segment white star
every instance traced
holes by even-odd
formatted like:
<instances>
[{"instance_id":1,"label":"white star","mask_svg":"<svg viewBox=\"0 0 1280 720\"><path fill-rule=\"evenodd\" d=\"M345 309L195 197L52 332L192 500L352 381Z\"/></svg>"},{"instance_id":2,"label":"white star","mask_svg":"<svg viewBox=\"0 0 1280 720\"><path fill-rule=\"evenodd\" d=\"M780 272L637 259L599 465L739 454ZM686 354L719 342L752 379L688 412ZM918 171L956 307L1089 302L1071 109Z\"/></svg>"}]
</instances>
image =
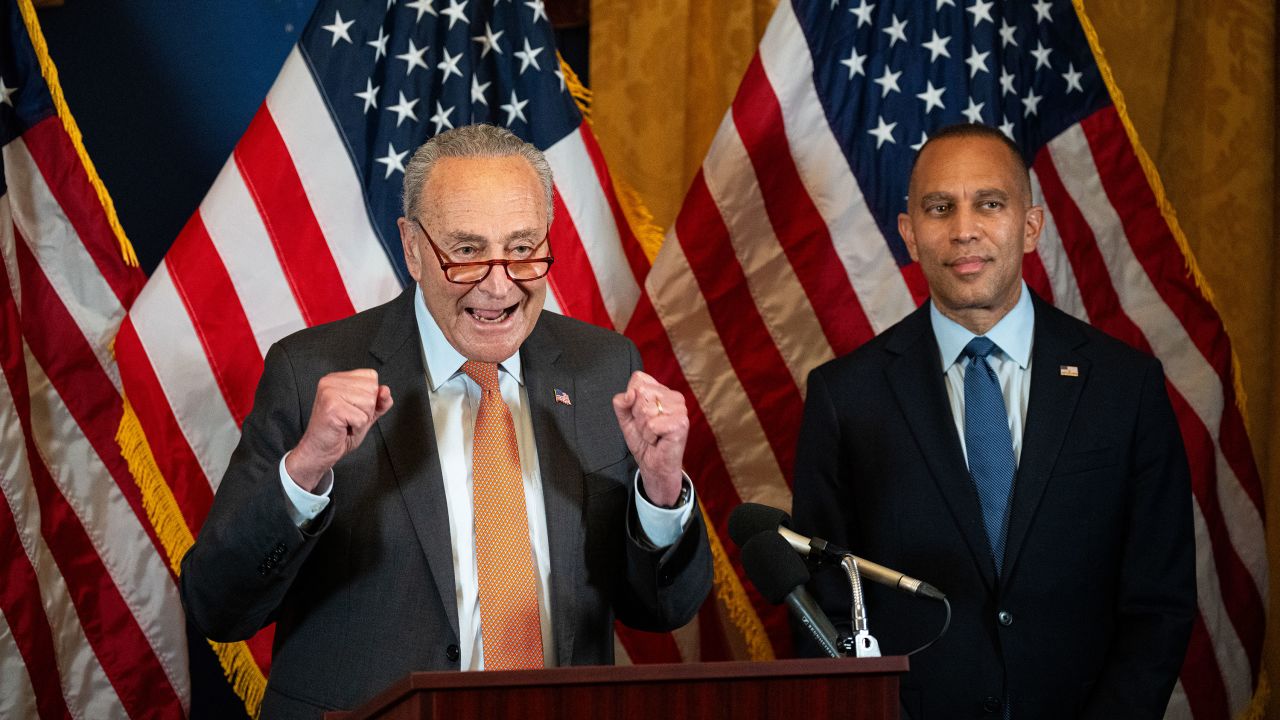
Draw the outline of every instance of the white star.
<instances>
[{"instance_id":1,"label":"white star","mask_svg":"<svg viewBox=\"0 0 1280 720\"><path fill-rule=\"evenodd\" d=\"M892 17L891 26L883 29L882 32L886 33L890 38L890 47L892 48L899 40L906 42L905 28L908 22L907 20L899 21L895 13Z\"/></svg>"},{"instance_id":2,"label":"white star","mask_svg":"<svg viewBox=\"0 0 1280 720\"><path fill-rule=\"evenodd\" d=\"M860 0L860 5L856 8L850 8L849 12L858 18L857 27L859 28L865 24L873 24L871 16L872 12L875 8L875 4L870 4L865 0Z\"/></svg>"},{"instance_id":3,"label":"white star","mask_svg":"<svg viewBox=\"0 0 1280 720\"><path fill-rule=\"evenodd\" d=\"M331 47L335 46L340 38L351 45L352 41L349 32L350 27L354 24L354 20L344 22L341 17L340 12L335 11L335 16L334 23L330 25L322 26L322 29L332 32Z\"/></svg>"},{"instance_id":4,"label":"white star","mask_svg":"<svg viewBox=\"0 0 1280 720\"><path fill-rule=\"evenodd\" d=\"M840 1L841 0L831 0L831 2L830 9L833 10L837 7Z\"/></svg>"},{"instance_id":5,"label":"white star","mask_svg":"<svg viewBox=\"0 0 1280 720\"><path fill-rule=\"evenodd\" d=\"M979 72L989 72L987 66L986 59L990 54L990 52L978 52L976 46L972 46L970 55L964 62L970 67L971 79L976 76Z\"/></svg>"},{"instance_id":6,"label":"white star","mask_svg":"<svg viewBox=\"0 0 1280 720\"><path fill-rule=\"evenodd\" d=\"M396 0L388 0L387 3L387 7L386 11L390 11L392 7L394 7Z\"/></svg>"},{"instance_id":7,"label":"white star","mask_svg":"<svg viewBox=\"0 0 1280 720\"><path fill-rule=\"evenodd\" d=\"M887 65L886 65L882 76L872 81L882 86L882 98L886 96L891 91L900 91L898 84L898 79L901 75L902 71L892 73Z\"/></svg>"},{"instance_id":8,"label":"white star","mask_svg":"<svg viewBox=\"0 0 1280 720\"><path fill-rule=\"evenodd\" d=\"M1040 0L1032 4L1037 16L1037 23L1043 21L1053 23L1050 15L1051 3L1047 0Z\"/></svg>"},{"instance_id":9,"label":"white star","mask_svg":"<svg viewBox=\"0 0 1280 720\"><path fill-rule=\"evenodd\" d=\"M544 20L548 20L546 13L543 0L533 0L524 3L525 5L533 10L533 22L537 22L540 15Z\"/></svg>"},{"instance_id":10,"label":"white star","mask_svg":"<svg viewBox=\"0 0 1280 720\"><path fill-rule=\"evenodd\" d=\"M939 109L946 109L941 99L945 89L945 85L939 88L935 88L930 81L927 81L927 87L925 92L917 94L916 97L924 101L926 106L923 112L926 114L936 106Z\"/></svg>"},{"instance_id":11,"label":"white star","mask_svg":"<svg viewBox=\"0 0 1280 720\"><path fill-rule=\"evenodd\" d=\"M499 56L503 52L501 48L498 44L498 38L506 31L500 31L493 33L489 23L486 22L484 35L476 36L472 37L472 40L482 44L481 57L485 58L490 50L496 51Z\"/></svg>"},{"instance_id":12,"label":"white star","mask_svg":"<svg viewBox=\"0 0 1280 720\"><path fill-rule=\"evenodd\" d=\"M462 77L463 75L457 65L462 58L464 54L460 53L455 56L451 56L446 48L443 51L443 60L437 64L437 69L443 70L443 75L441 79L442 84L447 81L451 73Z\"/></svg>"},{"instance_id":13,"label":"white star","mask_svg":"<svg viewBox=\"0 0 1280 720\"><path fill-rule=\"evenodd\" d=\"M1037 110L1038 104L1044 97L1035 95L1033 88L1029 88L1027 97L1022 99L1024 106L1024 117L1038 114Z\"/></svg>"},{"instance_id":14,"label":"white star","mask_svg":"<svg viewBox=\"0 0 1280 720\"><path fill-rule=\"evenodd\" d=\"M485 90L493 83L487 82L482 85L478 83L477 76L472 74L471 101L473 103L479 102L487 107L488 105L487 100L484 95Z\"/></svg>"},{"instance_id":15,"label":"white star","mask_svg":"<svg viewBox=\"0 0 1280 720\"><path fill-rule=\"evenodd\" d=\"M865 75L864 64L868 56L859 54L855 46L851 51L850 57L839 62L848 67L849 71L848 79L852 80L855 75Z\"/></svg>"},{"instance_id":16,"label":"white star","mask_svg":"<svg viewBox=\"0 0 1280 720\"><path fill-rule=\"evenodd\" d=\"M528 123L523 112L523 108L528 104L528 100L520 101L516 95L515 90L511 90L511 103L500 105L500 109L508 113L506 124L510 126L515 118L519 118L522 121Z\"/></svg>"},{"instance_id":17,"label":"white star","mask_svg":"<svg viewBox=\"0 0 1280 720\"><path fill-rule=\"evenodd\" d=\"M940 11L943 6L948 5L955 7L955 3L954 0L937 0L935 12Z\"/></svg>"},{"instance_id":18,"label":"white star","mask_svg":"<svg viewBox=\"0 0 1280 720\"><path fill-rule=\"evenodd\" d=\"M1073 63L1069 63L1068 72L1062 75L1067 84L1067 92L1068 94L1074 90L1083 91L1080 81L1082 77L1082 73L1074 70Z\"/></svg>"},{"instance_id":19,"label":"white star","mask_svg":"<svg viewBox=\"0 0 1280 720\"><path fill-rule=\"evenodd\" d=\"M353 95L365 101L364 112L366 113L372 108L377 108L377 103L376 94L379 90L381 86L373 86L370 78L366 82L366 89L362 92L358 92Z\"/></svg>"},{"instance_id":20,"label":"white star","mask_svg":"<svg viewBox=\"0 0 1280 720\"><path fill-rule=\"evenodd\" d=\"M1006 47L1010 45L1017 47L1018 45L1014 37L1016 30L1016 26L1010 25L1002 17L999 33L1001 37L1002 47Z\"/></svg>"},{"instance_id":21,"label":"white star","mask_svg":"<svg viewBox=\"0 0 1280 720\"><path fill-rule=\"evenodd\" d=\"M438 13L433 6L433 0L412 0L406 4L406 6L417 11L417 15L415 22L419 22L424 14L430 14L438 17Z\"/></svg>"},{"instance_id":22,"label":"white star","mask_svg":"<svg viewBox=\"0 0 1280 720\"><path fill-rule=\"evenodd\" d=\"M423 56L430 47L428 45L418 49L411 38L409 41L409 48L407 52L396 56L396 58L406 61L408 65L406 72L406 77L410 76L416 67L420 67L424 69L429 69L423 58Z\"/></svg>"},{"instance_id":23,"label":"white star","mask_svg":"<svg viewBox=\"0 0 1280 720\"><path fill-rule=\"evenodd\" d=\"M389 38L385 33L383 28L379 27L379 36L376 40L367 42L366 45L375 48L375 61L376 61L387 54L387 42Z\"/></svg>"},{"instance_id":24,"label":"white star","mask_svg":"<svg viewBox=\"0 0 1280 720\"><path fill-rule=\"evenodd\" d=\"M554 71L554 75L558 78L560 90L562 93L565 89L565 78L563 73L561 69L558 68Z\"/></svg>"},{"instance_id":25,"label":"white star","mask_svg":"<svg viewBox=\"0 0 1280 720\"><path fill-rule=\"evenodd\" d=\"M968 106L963 112L970 123L977 124L983 123L981 112L986 103L976 103L970 97Z\"/></svg>"},{"instance_id":26,"label":"white star","mask_svg":"<svg viewBox=\"0 0 1280 720\"><path fill-rule=\"evenodd\" d=\"M524 49L516 51L512 54L521 60L521 67L519 73L521 76L531 63L536 71L541 69L535 57L545 49L543 47L531 48L526 37L524 40Z\"/></svg>"},{"instance_id":27,"label":"white star","mask_svg":"<svg viewBox=\"0 0 1280 720\"><path fill-rule=\"evenodd\" d=\"M418 98L411 101L406 100L403 92L399 92L399 103L388 108L389 111L396 113L398 117L396 124L398 128L406 118L410 118L416 122L418 119L413 109L419 100Z\"/></svg>"},{"instance_id":28,"label":"white star","mask_svg":"<svg viewBox=\"0 0 1280 720\"><path fill-rule=\"evenodd\" d=\"M1014 87L1015 76L1002 68L1001 71L1001 76L999 81L1002 89L1001 95L1008 94L1016 94L1016 91Z\"/></svg>"},{"instance_id":29,"label":"white star","mask_svg":"<svg viewBox=\"0 0 1280 720\"><path fill-rule=\"evenodd\" d=\"M465 16L465 7L469 0L463 0L460 5L456 0L450 0L450 6L440 12L444 15L449 16L450 20L448 29L451 30L456 21L460 20L469 25L469 20Z\"/></svg>"},{"instance_id":30,"label":"white star","mask_svg":"<svg viewBox=\"0 0 1280 720\"><path fill-rule=\"evenodd\" d=\"M17 89L17 86L11 87L5 85L2 77L0 77L0 104L8 105L11 107L15 107L11 99L11 98Z\"/></svg>"},{"instance_id":31,"label":"white star","mask_svg":"<svg viewBox=\"0 0 1280 720\"><path fill-rule=\"evenodd\" d=\"M1014 140L1014 127L1012 122L1006 119L998 128L1011 140Z\"/></svg>"},{"instance_id":32,"label":"white star","mask_svg":"<svg viewBox=\"0 0 1280 720\"><path fill-rule=\"evenodd\" d=\"M922 43L922 47L929 49L931 53L930 61L932 62L937 60L940 55L949 58L951 57L946 46L951 36L939 37L936 29L932 31L932 39L928 42Z\"/></svg>"},{"instance_id":33,"label":"white star","mask_svg":"<svg viewBox=\"0 0 1280 720\"><path fill-rule=\"evenodd\" d=\"M453 124L449 121L449 117L453 111L455 107L443 108L441 103L437 100L435 114L428 119L435 124L435 134L439 134L444 127L453 128Z\"/></svg>"},{"instance_id":34,"label":"white star","mask_svg":"<svg viewBox=\"0 0 1280 720\"><path fill-rule=\"evenodd\" d=\"M982 0L976 0L974 4L965 10L973 14L974 26L976 28L984 20L995 24L989 11L994 3L990 0L985 2Z\"/></svg>"},{"instance_id":35,"label":"white star","mask_svg":"<svg viewBox=\"0 0 1280 720\"><path fill-rule=\"evenodd\" d=\"M404 172L403 160L407 155L409 151L396 152L392 144L388 142L388 148L387 155L376 159L376 162L384 164L386 168L384 180L389 178L394 171Z\"/></svg>"},{"instance_id":36,"label":"white star","mask_svg":"<svg viewBox=\"0 0 1280 720\"><path fill-rule=\"evenodd\" d=\"M910 146L914 151L919 152L920 150L928 140L928 137L926 133L922 131L921 138L919 142Z\"/></svg>"},{"instance_id":37,"label":"white star","mask_svg":"<svg viewBox=\"0 0 1280 720\"><path fill-rule=\"evenodd\" d=\"M1051 68L1049 56L1053 50L1044 46L1042 41L1037 41L1037 49L1031 51L1031 53L1036 59L1036 64L1035 69L1037 70L1042 67Z\"/></svg>"},{"instance_id":38,"label":"white star","mask_svg":"<svg viewBox=\"0 0 1280 720\"><path fill-rule=\"evenodd\" d=\"M882 116L878 118L878 127L867 132L877 138L877 150L886 142L897 144L892 135L893 130L896 126L897 122L886 124Z\"/></svg>"}]
</instances>

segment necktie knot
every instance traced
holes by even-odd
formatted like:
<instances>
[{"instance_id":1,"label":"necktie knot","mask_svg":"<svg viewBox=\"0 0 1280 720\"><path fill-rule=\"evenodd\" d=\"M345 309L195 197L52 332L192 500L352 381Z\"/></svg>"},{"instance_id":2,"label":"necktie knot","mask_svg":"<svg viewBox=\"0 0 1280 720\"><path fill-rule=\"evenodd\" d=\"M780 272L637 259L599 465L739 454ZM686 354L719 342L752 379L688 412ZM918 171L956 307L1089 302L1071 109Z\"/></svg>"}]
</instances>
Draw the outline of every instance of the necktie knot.
<instances>
[{"instance_id":1,"label":"necktie knot","mask_svg":"<svg viewBox=\"0 0 1280 720\"><path fill-rule=\"evenodd\" d=\"M965 347L961 353L972 360L984 359L998 348L994 342L987 337L979 336L973 338Z\"/></svg>"},{"instance_id":2,"label":"necktie knot","mask_svg":"<svg viewBox=\"0 0 1280 720\"><path fill-rule=\"evenodd\" d=\"M498 364L467 360L462 367L462 371L476 382L484 392L499 392Z\"/></svg>"}]
</instances>

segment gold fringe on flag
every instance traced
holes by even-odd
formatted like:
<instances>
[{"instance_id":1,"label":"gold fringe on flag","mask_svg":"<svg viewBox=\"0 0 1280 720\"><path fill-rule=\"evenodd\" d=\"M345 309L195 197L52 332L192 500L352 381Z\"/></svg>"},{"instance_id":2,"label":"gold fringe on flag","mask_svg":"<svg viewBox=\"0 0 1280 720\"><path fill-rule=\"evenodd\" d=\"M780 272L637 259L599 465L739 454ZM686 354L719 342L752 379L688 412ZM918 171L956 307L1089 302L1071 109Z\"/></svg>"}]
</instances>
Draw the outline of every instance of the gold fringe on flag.
<instances>
[{"instance_id":1,"label":"gold fringe on flag","mask_svg":"<svg viewBox=\"0 0 1280 720\"><path fill-rule=\"evenodd\" d=\"M1208 283L1197 264L1185 234L1181 227L1172 204L1168 198L1157 168L1142 144L1129 115L1123 95L1114 78L1113 71L1107 61L1095 28L1086 12L1083 0L1073 0L1073 4L1098 66L1128 137L1155 197L1161 212L1183 255L1186 268L1197 288L1216 313L1221 317ZM1265 717L1270 695L1269 680L1264 662L1259 669L1256 688L1250 705L1240 713L1237 720L1253 720ZM1231 353L1231 371L1237 406L1248 429L1249 418L1240 362L1233 345Z\"/></svg>"},{"instance_id":2,"label":"gold fringe on flag","mask_svg":"<svg viewBox=\"0 0 1280 720\"><path fill-rule=\"evenodd\" d=\"M740 580L728 559L721 541L704 507L700 506L713 556L713 576L716 599L726 609L729 619L746 644L748 659L752 661L763 661L776 659L773 648L758 614L751 603Z\"/></svg>"},{"instance_id":3,"label":"gold fringe on flag","mask_svg":"<svg viewBox=\"0 0 1280 720\"><path fill-rule=\"evenodd\" d=\"M1181 227L1172 204L1168 198L1158 170L1139 139L1137 131L1130 118L1123 95L1114 78L1112 70L1106 59L1094 26L1087 16L1083 0L1073 0L1073 4L1102 76L1137 157L1158 204L1160 210L1183 255L1186 268L1202 295L1220 317L1213 293L1196 262L1188 241ZM1232 374L1237 406L1247 426L1249 418L1246 408L1246 395L1242 382L1242 372L1239 359L1233 347L1231 356Z\"/></svg>"},{"instance_id":4,"label":"gold fringe on flag","mask_svg":"<svg viewBox=\"0 0 1280 720\"><path fill-rule=\"evenodd\" d=\"M143 507L168 557L168 562L175 575L180 574L180 561L194 543L194 537L169 486L165 481L152 452L138 417L127 398L122 395L123 413L116 437L121 452L141 492ZM223 643L209 641L233 690L242 700L248 715L257 718L267 681L245 642Z\"/></svg>"},{"instance_id":5,"label":"gold fringe on flag","mask_svg":"<svg viewBox=\"0 0 1280 720\"><path fill-rule=\"evenodd\" d=\"M112 200L84 147L81 133L67 105L60 84L57 70L48 53L48 49L31 0L16 0L39 61L42 74L49 88L56 110L102 206L110 226L116 238L123 259L130 267L138 267L139 263L136 254L121 225Z\"/></svg>"},{"instance_id":6,"label":"gold fringe on flag","mask_svg":"<svg viewBox=\"0 0 1280 720\"><path fill-rule=\"evenodd\" d=\"M611 176L615 192L624 215L649 263L653 262L664 241L664 230L653 223L653 216L643 201L639 193L622 178ZM582 84L580 79L564 59L557 51L557 56L566 86L588 125L591 125L591 104L593 99L592 92Z\"/></svg>"}]
</instances>

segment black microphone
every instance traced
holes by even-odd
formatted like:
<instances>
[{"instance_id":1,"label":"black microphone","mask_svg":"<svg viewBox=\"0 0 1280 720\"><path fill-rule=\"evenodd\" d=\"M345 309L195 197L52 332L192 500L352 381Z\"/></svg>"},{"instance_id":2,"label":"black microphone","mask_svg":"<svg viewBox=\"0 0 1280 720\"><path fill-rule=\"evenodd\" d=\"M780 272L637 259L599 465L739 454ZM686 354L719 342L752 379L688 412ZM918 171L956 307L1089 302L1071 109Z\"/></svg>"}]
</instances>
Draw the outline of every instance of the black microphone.
<instances>
[{"instance_id":1,"label":"black microphone","mask_svg":"<svg viewBox=\"0 0 1280 720\"><path fill-rule=\"evenodd\" d=\"M728 525L731 538L741 547L754 536L766 533L775 533L781 537L799 554L819 562L828 561L839 562L844 555L854 555L846 550L819 538L806 537L790 530L790 516L780 509L753 503L743 503L731 512ZM860 557L853 556L860 574L870 580L915 595L944 600L946 595L929 584Z\"/></svg>"},{"instance_id":2,"label":"black microphone","mask_svg":"<svg viewBox=\"0 0 1280 720\"><path fill-rule=\"evenodd\" d=\"M785 540L775 533L760 533L746 542L741 551L742 565L748 577L766 600L774 604L786 603L789 609L830 657L841 657L836 629L804 587L810 576L804 562L799 559Z\"/></svg>"}]
</instances>

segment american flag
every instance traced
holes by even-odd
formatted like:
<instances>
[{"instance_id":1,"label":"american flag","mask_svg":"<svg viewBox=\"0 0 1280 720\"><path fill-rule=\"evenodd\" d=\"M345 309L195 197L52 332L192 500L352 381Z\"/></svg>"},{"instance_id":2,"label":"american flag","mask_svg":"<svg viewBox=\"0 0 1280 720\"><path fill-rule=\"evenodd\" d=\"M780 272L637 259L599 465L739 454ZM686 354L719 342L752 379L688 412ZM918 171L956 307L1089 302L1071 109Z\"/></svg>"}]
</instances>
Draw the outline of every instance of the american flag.
<instances>
[{"instance_id":1,"label":"american flag","mask_svg":"<svg viewBox=\"0 0 1280 720\"><path fill-rule=\"evenodd\" d=\"M408 281L396 226L404 165L412 151L433 134L464 123L487 122L505 126L545 151L557 180L551 242L556 260L547 307L606 327L625 328L639 297L649 262L626 221L598 147L571 94L574 78L561 68L543 0L420 0L377 2L322 0L268 95L212 187L138 297L121 328L115 345L128 407L120 435L161 542L173 562L186 553L206 514L246 417L268 345L294 330L350 315L394 297ZM229 678L251 712L259 705L269 665L270 629L247 642L214 646ZM671 635L647 636L620 630L621 645L633 660L681 658Z\"/></svg>"},{"instance_id":2,"label":"american flag","mask_svg":"<svg viewBox=\"0 0 1280 720\"><path fill-rule=\"evenodd\" d=\"M29 0L3 0L0 13L0 257L0 488L5 502L0 506L0 717L183 717L190 701L185 625L174 578L148 521L143 500L114 439L123 410L119 374L109 346L128 308L145 281L84 148L62 94Z\"/></svg>"},{"instance_id":3,"label":"american flag","mask_svg":"<svg viewBox=\"0 0 1280 720\"><path fill-rule=\"evenodd\" d=\"M688 468L722 537L730 509L742 500L789 508L792 465L807 373L816 365L848 352L905 316L927 297L927 288L896 230L896 215L906 208L908 168L928 133L948 124L973 121L1000 128L1021 147L1032 168L1035 201L1046 208L1047 222L1038 252L1026 259L1024 278L1042 298L1161 359L1193 471L1199 605L1191 646L1169 709L1169 717L1226 718L1248 706L1260 663L1267 581L1261 485L1238 403L1231 347L1153 169L1135 137L1079 2L971 0L782 0L649 275L637 317L656 315L665 331L632 327L650 368L693 400ZM732 577L717 590L756 658L787 651L786 619L747 590L759 609L758 622Z\"/></svg>"}]
</instances>

